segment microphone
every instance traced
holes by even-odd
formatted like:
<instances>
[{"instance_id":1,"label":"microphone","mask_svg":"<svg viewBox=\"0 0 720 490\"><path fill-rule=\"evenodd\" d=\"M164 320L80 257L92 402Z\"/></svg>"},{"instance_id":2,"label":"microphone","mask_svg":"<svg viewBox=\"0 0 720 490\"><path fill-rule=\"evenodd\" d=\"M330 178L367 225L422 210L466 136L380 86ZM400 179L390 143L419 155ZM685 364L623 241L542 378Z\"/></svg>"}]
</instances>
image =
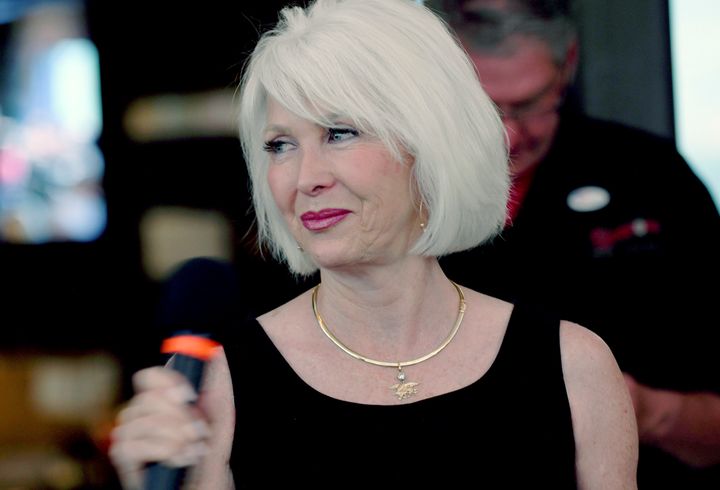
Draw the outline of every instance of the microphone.
<instances>
[{"instance_id":1,"label":"microphone","mask_svg":"<svg viewBox=\"0 0 720 490\"><path fill-rule=\"evenodd\" d=\"M209 258L196 258L185 262L166 282L161 298L157 322L162 330L168 333L161 347L161 353L171 356L168 366L185 376L196 392L201 388L204 367L220 344L212 339L212 334L229 322L236 312L238 287L237 274L230 264ZM181 487L187 468L170 467L160 463L152 463L147 466L145 485L145 490L173 490Z\"/></svg>"}]
</instances>

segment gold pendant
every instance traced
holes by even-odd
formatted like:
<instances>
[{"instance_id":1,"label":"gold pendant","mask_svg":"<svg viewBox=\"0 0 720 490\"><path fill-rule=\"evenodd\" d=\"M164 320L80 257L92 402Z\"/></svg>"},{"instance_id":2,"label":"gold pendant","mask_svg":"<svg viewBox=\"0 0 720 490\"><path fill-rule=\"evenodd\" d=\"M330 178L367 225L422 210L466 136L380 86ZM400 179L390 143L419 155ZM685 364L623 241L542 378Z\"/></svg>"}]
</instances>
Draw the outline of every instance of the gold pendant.
<instances>
[{"instance_id":1,"label":"gold pendant","mask_svg":"<svg viewBox=\"0 0 720 490\"><path fill-rule=\"evenodd\" d=\"M398 365L398 371L397 378L399 383L393 385L389 388L395 390L395 397L396 395L400 401L411 396L417 393L417 386L421 383L415 382L405 382L405 374L402 370L402 366Z\"/></svg>"}]
</instances>

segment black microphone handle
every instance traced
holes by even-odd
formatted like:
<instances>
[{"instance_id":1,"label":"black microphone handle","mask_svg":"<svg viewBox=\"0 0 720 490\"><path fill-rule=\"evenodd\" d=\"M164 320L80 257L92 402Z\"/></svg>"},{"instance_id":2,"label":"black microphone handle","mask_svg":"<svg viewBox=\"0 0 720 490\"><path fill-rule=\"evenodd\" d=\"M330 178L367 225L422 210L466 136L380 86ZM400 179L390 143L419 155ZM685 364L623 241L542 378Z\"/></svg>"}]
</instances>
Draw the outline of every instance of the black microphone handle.
<instances>
[{"instance_id":1,"label":"black microphone handle","mask_svg":"<svg viewBox=\"0 0 720 490\"><path fill-rule=\"evenodd\" d=\"M161 463L149 463L146 468L145 490L176 490L181 488L184 480L187 468L183 467L173 467L165 465ZM200 387L205 361L183 354L175 353L170 362L169 366L186 377L195 391L198 392Z\"/></svg>"},{"instance_id":2,"label":"black microphone handle","mask_svg":"<svg viewBox=\"0 0 720 490\"><path fill-rule=\"evenodd\" d=\"M164 339L161 349L162 354L175 354L167 366L185 375L193 388L198 391L200 387L204 364L211 358L214 347L211 333L226 328L228 320L236 316L236 310L240 291L237 272L233 264L219 260L199 257L184 262L165 282L158 306L156 322ZM168 490L181 488L185 472L185 468L171 468L161 464L148 464L144 482L146 490Z\"/></svg>"},{"instance_id":3,"label":"black microphone handle","mask_svg":"<svg viewBox=\"0 0 720 490\"><path fill-rule=\"evenodd\" d=\"M186 474L186 468L169 467L160 463L152 463L147 466L146 473L145 490L176 490L181 488Z\"/></svg>"}]
</instances>

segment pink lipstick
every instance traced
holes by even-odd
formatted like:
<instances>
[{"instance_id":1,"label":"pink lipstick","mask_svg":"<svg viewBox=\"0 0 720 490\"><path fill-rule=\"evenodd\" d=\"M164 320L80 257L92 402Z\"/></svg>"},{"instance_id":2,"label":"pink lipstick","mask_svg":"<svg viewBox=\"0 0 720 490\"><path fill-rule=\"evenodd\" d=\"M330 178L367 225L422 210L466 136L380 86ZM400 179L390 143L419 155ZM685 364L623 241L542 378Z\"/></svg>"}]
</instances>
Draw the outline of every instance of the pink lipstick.
<instances>
[{"instance_id":1,"label":"pink lipstick","mask_svg":"<svg viewBox=\"0 0 720 490\"><path fill-rule=\"evenodd\" d=\"M305 228L311 231L321 231L329 228L341 221L351 212L345 209L324 209L316 212L307 212L302 214L300 218Z\"/></svg>"}]
</instances>

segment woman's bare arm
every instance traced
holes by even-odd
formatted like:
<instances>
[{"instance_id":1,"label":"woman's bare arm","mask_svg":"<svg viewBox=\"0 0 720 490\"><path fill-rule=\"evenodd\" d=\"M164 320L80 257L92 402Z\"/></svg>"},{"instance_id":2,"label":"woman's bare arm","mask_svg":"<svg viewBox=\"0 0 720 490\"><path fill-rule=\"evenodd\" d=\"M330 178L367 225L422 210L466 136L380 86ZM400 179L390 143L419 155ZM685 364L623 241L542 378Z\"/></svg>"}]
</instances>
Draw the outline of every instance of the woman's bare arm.
<instances>
[{"instance_id":1,"label":"woman's bare arm","mask_svg":"<svg viewBox=\"0 0 720 490\"><path fill-rule=\"evenodd\" d=\"M561 342L563 370L571 408L576 446L576 469L579 488L585 490L604 489L633 490L637 488L636 474L638 453L638 435L632 403L621 372L609 348L598 336L581 326L568 322L561 322Z\"/></svg>"}]
</instances>

